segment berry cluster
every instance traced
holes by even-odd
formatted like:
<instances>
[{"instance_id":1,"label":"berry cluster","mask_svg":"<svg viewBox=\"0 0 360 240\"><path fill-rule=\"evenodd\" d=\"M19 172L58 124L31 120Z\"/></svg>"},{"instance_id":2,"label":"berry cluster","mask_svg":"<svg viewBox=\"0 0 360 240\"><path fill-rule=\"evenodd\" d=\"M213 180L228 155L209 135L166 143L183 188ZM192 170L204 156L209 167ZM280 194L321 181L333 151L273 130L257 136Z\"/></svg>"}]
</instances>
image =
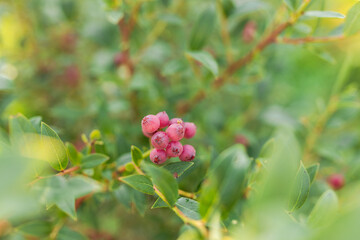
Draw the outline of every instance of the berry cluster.
<instances>
[{"instance_id":1,"label":"berry cluster","mask_svg":"<svg viewBox=\"0 0 360 240\"><path fill-rule=\"evenodd\" d=\"M160 112L155 115L148 115L143 118L141 123L142 127L142 131L145 136L151 139L151 143L154 148L150 153L150 160L156 164L161 164L165 162L168 158L174 157L178 157L182 161L192 161L195 157L196 152L193 146L189 145L182 145L179 141L184 138L191 138L195 135L196 131L196 124L189 122L183 122L183 120L179 118L174 118L170 120L166 112ZM165 131L160 131L165 128L167 128Z\"/></svg>"}]
</instances>

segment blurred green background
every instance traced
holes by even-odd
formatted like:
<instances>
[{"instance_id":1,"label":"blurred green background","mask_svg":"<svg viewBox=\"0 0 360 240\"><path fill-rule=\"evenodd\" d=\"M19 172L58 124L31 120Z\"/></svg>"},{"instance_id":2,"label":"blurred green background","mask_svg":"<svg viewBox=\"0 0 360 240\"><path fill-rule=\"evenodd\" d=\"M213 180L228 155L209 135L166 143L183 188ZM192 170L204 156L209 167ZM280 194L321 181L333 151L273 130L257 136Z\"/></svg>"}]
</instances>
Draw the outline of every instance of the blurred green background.
<instances>
[{"instance_id":1,"label":"blurred green background","mask_svg":"<svg viewBox=\"0 0 360 240\"><path fill-rule=\"evenodd\" d=\"M6 130L9 116L21 113L28 117L40 116L57 131L63 140L73 143L78 149L82 149L81 133L89 134L94 128L101 131L110 157L117 159L130 151L130 146L148 147L148 139L142 135L140 123L143 116L166 110L170 117L179 117L197 124L198 130L196 137L187 141L196 147L198 156L194 168L180 181L180 186L187 191L196 191L203 178L212 157L226 148L236 143L245 145L250 157L256 158L262 146L273 134L275 128L285 126L293 129L305 153L313 162L321 160L321 173L318 178L324 186L327 176L333 173L344 173L348 179L356 180L360 177L350 170L357 169L359 157L360 117L359 77L360 71L360 35L324 43L295 44L276 43L271 45L235 74L220 88L215 90L211 87L214 77L212 72L187 54L191 50L201 50L210 54L216 61L221 73L232 59L237 59L249 52L273 23L286 19L289 11L281 0L246 1L242 0L190 0L0 0L0 118L2 128ZM79 211L79 219L75 226L92 239L176 239L182 222L165 209L146 210L143 217L137 214L135 209L129 210L100 194L95 198L89 199ZM295 38L338 35L343 27L344 19L310 18L304 17L283 33L283 37ZM345 14L357 0L314 0L310 6L311 10L329 10ZM206 37L201 48L192 46L194 31L200 23L200 29L206 29ZM249 41L244 37L244 28L250 22L255 22L254 34ZM206 97L198 101L191 101L201 90ZM229 34L230 44L224 44L223 29ZM198 20L204 12L208 12L213 17ZM191 102L187 109L183 107L187 101Z\"/></svg>"}]
</instances>

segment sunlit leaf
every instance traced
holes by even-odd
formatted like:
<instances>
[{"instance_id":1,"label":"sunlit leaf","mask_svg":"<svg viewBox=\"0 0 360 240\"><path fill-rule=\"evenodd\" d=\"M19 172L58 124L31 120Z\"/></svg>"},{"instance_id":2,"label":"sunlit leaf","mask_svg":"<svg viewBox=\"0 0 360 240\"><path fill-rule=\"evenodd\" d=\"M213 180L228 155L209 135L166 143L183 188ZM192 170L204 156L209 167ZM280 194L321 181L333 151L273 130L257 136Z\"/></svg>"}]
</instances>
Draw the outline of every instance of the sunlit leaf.
<instances>
[{"instance_id":1,"label":"sunlit leaf","mask_svg":"<svg viewBox=\"0 0 360 240\"><path fill-rule=\"evenodd\" d=\"M347 16L345 22L344 31L345 35L349 36L354 34L360 31L360 2L358 2L348 11Z\"/></svg>"},{"instance_id":2,"label":"sunlit leaf","mask_svg":"<svg viewBox=\"0 0 360 240\"><path fill-rule=\"evenodd\" d=\"M131 175L129 176L120 178L119 180L125 183L131 187L143 193L153 195L154 193L154 191L153 186L151 181L148 177L141 175Z\"/></svg>"},{"instance_id":3,"label":"sunlit leaf","mask_svg":"<svg viewBox=\"0 0 360 240\"><path fill-rule=\"evenodd\" d=\"M337 196L335 192L331 190L327 190L329 191L324 192L319 199L310 214L308 218L308 224L313 227L317 227L320 226L332 217L335 212L336 212L338 204L338 200Z\"/></svg>"}]
</instances>

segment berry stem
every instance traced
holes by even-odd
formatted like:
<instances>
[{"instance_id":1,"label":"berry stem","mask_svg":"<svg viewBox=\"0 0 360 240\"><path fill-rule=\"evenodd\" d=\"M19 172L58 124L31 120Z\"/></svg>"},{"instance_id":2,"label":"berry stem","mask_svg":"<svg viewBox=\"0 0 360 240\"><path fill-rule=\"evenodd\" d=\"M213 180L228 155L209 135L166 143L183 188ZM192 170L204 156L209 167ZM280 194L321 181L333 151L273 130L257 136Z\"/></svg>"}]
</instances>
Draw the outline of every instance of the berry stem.
<instances>
[{"instance_id":1,"label":"berry stem","mask_svg":"<svg viewBox=\"0 0 360 240\"><path fill-rule=\"evenodd\" d=\"M187 192L179 189L178 191L179 195L185 197L193 199L196 199L197 198L195 193Z\"/></svg>"}]
</instances>

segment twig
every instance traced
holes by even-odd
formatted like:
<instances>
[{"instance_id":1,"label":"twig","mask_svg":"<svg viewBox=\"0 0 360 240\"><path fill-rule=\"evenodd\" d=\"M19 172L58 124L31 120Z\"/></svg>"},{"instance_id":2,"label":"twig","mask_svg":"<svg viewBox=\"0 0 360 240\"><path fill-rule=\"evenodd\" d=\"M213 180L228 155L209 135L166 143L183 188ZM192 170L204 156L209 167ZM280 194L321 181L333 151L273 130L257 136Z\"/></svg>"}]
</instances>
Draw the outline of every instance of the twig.
<instances>
[{"instance_id":1,"label":"twig","mask_svg":"<svg viewBox=\"0 0 360 240\"><path fill-rule=\"evenodd\" d=\"M275 41L278 43L289 44L295 44L314 43L320 43L336 41L345 39L345 36L343 35L339 35L337 36L318 37L314 37L296 38L279 38Z\"/></svg>"},{"instance_id":2,"label":"twig","mask_svg":"<svg viewBox=\"0 0 360 240\"><path fill-rule=\"evenodd\" d=\"M197 198L195 193L192 193L184 191L179 189L178 191L179 195L185 197L193 199L196 199Z\"/></svg>"}]
</instances>

